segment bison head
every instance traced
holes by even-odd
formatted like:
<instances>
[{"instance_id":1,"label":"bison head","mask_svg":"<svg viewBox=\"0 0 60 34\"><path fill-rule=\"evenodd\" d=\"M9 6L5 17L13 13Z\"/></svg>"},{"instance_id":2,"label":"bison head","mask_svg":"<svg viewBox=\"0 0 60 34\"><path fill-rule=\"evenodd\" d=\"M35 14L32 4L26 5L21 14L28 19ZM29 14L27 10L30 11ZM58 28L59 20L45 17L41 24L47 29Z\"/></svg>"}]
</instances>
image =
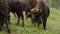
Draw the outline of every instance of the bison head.
<instances>
[{"instance_id":1,"label":"bison head","mask_svg":"<svg viewBox=\"0 0 60 34\"><path fill-rule=\"evenodd\" d=\"M31 21L35 21L39 19L39 15L40 16L42 11L39 10L41 9L34 8L30 10L32 11L30 12L29 12L28 16L33 20Z\"/></svg>"}]
</instances>

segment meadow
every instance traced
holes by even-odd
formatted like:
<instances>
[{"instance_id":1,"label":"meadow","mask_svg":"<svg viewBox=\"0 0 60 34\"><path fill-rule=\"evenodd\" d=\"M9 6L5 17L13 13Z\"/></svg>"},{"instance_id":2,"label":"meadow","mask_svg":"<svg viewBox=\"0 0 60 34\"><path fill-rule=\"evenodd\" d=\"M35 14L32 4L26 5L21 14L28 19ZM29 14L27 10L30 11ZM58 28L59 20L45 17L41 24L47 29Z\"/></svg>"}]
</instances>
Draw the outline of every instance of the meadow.
<instances>
[{"instance_id":1,"label":"meadow","mask_svg":"<svg viewBox=\"0 0 60 34\"><path fill-rule=\"evenodd\" d=\"M22 25L22 24L21 20L22 21L21 19L19 25L16 25L17 21L17 18L15 17L14 16L11 12L10 16L11 14L11 18L10 22L11 20L11 25L9 26L11 30L11 33L9 34L56 34L60 34L60 10L55 8L50 8L50 16L49 16L47 21L46 30L43 30L43 27L41 23L40 28L40 29L37 28L37 24L36 23L35 28L31 21L31 19L26 20L25 13L24 14L24 20L25 24L24 22L25 26L25 27L20 26ZM6 28L6 24L5 26L4 24L3 29L4 30L0 31L0 34L8 34L10 33L7 33Z\"/></svg>"}]
</instances>

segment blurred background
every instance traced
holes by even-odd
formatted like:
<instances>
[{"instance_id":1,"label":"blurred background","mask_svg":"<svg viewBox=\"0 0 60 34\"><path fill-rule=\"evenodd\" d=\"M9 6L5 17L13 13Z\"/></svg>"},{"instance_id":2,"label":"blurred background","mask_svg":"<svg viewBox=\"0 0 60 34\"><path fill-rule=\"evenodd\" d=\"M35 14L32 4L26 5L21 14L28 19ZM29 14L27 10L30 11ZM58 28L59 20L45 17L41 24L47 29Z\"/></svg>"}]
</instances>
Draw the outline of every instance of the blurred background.
<instances>
[{"instance_id":1,"label":"blurred background","mask_svg":"<svg viewBox=\"0 0 60 34\"><path fill-rule=\"evenodd\" d=\"M60 0L43 0L49 5L47 6L55 8L60 9Z\"/></svg>"}]
</instances>

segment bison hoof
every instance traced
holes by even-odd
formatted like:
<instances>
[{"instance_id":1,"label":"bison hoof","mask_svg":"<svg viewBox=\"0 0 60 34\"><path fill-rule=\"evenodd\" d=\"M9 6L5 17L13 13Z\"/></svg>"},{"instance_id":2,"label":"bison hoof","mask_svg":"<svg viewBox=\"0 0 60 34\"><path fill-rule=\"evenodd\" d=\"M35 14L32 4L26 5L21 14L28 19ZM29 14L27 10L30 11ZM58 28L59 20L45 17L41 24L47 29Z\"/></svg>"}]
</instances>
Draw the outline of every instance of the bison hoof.
<instances>
[{"instance_id":1,"label":"bison hoof","mask_svg":"<svg viewBox=\"0 0 60 34\"><path fill-rule=\"evenodd\" d=\"M24 27L24 25L21 26Z\"/></svg>"},{"instance_id":2,"label":"bison hoof","mask_svg":"<svg viewBox=\"0 0 60 34\"><path fill-rule=\"evenodd\" d=\"M46 30L46 28L43 29Z\"/></svg>"},{"instance_id":3,"label":"bison hoof","mask_svg":"<svg viewBox=\"0 0 60 34\"><path fill-rule=\"evenodd\" d=\"M18 23L15 25L20 25Z\"/></svg>"},{"instance_id":4,"label":"bison hoof","mask_svg":"<svg viewBox=\"0 0 60 34\"><path fill-rule=\"evenodd\" d=\"M38 29L40 29L39 26Z\"/></svg>"},{"instance_id":5,"label":"bison hoof","mask_svg":"<svg viewBox=\"0 0 60 34\"><path fill-rule=\"evenodd\" d=\"M11 31L9 30L6 32L11 33Z\"/></svg>"},{"instance_id":6,"label":"bison hoof","mask_svg":"<svg viewBox=\"0 0 60 34\"><path fill-rule=\"evenodd\" d=\"M21 26L24 27L24 25Z\"/></svg>"},{"instance_id":7,"label":"bison hoof","mask_svg":"<svg viewBox=\"0 0 60 34\"><path fill-rule=\"evenodd\" d=\"M3 30L1 29L0 29L1 32Z\"/></svg>"}]
</instances>

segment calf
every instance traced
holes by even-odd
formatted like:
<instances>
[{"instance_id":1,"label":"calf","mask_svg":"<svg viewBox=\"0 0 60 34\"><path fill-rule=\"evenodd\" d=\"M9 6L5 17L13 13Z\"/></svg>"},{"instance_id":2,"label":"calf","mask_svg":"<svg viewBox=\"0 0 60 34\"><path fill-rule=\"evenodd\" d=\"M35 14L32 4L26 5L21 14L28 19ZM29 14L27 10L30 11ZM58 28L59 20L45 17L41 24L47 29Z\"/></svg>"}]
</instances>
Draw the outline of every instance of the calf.
<instances>
[{"instance_id":1,"label":"calf","mask_svg":"<svg viewBox=\"0 0 60 34\"><path fill-rule=\"evenodd\" d=\"M50 13L49 7L46 5L44 1L40 0L37 4L35 8L31 9L30 17L33 23L36 22L38 23L38 27L39 29L39 25L43 23L44 31L46 28L46 22L48 17Z\"/></svg>"}]
</instances>

